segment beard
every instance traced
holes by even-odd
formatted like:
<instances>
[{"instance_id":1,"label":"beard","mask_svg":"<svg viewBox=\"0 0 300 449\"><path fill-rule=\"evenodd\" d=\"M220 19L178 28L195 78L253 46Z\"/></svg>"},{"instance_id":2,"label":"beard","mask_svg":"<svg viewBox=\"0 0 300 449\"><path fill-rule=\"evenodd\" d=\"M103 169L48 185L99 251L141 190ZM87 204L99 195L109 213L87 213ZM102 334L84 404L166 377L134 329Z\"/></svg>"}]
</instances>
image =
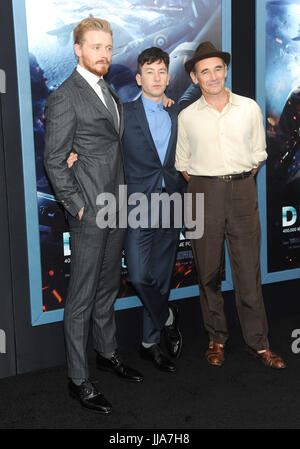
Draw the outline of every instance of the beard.
<instances>
[{"instance_id":1,"label":"beard","mask_svg":"<svg viewBox=\"0 0 300 449\"><path fill-rule=\"evenodd\" d=\"M85 69L99 77L103 76L107 74L110 67L111 63L107 58L103 58L98 61L97 61L92 65L90 62L83 59L82 62Z\"/></svg>"}]
</instances>

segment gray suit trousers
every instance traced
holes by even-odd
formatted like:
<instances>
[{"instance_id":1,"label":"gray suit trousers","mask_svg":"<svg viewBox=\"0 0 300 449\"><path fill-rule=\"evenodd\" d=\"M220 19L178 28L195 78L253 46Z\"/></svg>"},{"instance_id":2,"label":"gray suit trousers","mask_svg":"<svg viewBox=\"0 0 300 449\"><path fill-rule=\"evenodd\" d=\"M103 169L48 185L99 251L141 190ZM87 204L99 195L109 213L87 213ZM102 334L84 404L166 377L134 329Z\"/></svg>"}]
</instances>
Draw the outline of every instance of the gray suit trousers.
<instances>
[{"instance_id":1,"label":"gray suit trousers","mask_svg":"<svg viewBox=\"0 0 300 449\"><path fill-rule=\"evenodd\" d=\"M92 330L94 349L101 354L110 354L117 348L115 319L114 314L114 304L120 288L121 258L124 236L124 229L99 229L96 225L95 220L83 215L82 220L69 216L71 240L71 273L68 296L67 296L64 314L64 322L66 346L68 374L69 378L81 378L85 379L89 377L86 350L90 327L92 323Z\"/></svg>"}]
</instances>

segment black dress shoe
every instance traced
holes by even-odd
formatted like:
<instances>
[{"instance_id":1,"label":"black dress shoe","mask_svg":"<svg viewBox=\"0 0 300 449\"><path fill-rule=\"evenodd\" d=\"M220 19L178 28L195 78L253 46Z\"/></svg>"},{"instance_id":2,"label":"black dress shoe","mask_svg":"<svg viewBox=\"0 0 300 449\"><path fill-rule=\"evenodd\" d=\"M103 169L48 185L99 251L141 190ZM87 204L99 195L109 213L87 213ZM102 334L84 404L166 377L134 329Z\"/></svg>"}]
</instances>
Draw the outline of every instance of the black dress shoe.
<instances>
[{"instance_id":1,"label":"black dress shoe","mask_svg":"<svg viewBox=\"0 0 300 449\"><path fill-rule=\"evenodd\" d=\"M94 384L87 380L77 387L71 380L68 385L70 395L75 398L79 400L82 406L88 409L97 413L106 414L110 413L112 410L112 406L106 399L103 394L98 391Z\"/></svg>"},{"instance_id":2,"label":"black dress shoe","mask_svg":"<svg viewBox=\"0 0 300 449\"><path fill-rule=\"evenodd\" d=\"M115 374L124 379L129 381L138 383L144 381L143 375L136 370L129 367L124 364L117 351L116 351L110 359L105 358L98 354L97 355L96 363L98 368L104 371L114 372Z\"/></svg>"},{"instance_id":3,"label":"black dress shoe","mask_svg":"<svg viewBox=\"0 0 300 449\"><path fill-rule=\"evenodd\" d=\"M140 357L146 360L151 360L156 368L162 371L169 372L173 373L177 371L175 366L168 358L163 352L159 345L155 344L148 348L146 348L142 345L141 344L140 351Z\"/></svg>"},{"instance_id":4,"label":"black dress shoe","mask_svg":"<svg viewBox=\"0 0 300 449\"><path fill-rule=\"evenodd\" d=\"M182 347L182 336L178 328L178 311L177 307L171 304L170 303L169 307L172 311L174 319L172 324L168 326L165 325L163 329L163 334L164 332L166 346L169 353L172 357L179 357Z\"/></svg>"}]
</instances>

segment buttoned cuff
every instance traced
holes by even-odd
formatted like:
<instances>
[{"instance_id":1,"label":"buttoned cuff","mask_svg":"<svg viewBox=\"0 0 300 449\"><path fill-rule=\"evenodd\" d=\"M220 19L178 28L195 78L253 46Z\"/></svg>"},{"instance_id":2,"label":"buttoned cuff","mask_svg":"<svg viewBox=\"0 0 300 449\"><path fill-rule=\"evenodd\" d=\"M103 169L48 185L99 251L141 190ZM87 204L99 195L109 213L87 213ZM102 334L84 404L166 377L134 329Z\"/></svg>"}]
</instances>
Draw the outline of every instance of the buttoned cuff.
<instances>
[{"instance_id":1,"label":"buttoned cuff","mask_svg":"<svg viewBox=\"0 0 300 449\"><path fill-rule=\"evenodd\" d=\"M85 206L85 202L84 201L79 194L74 194L71 199L63 199L62 198L61 203L63 206L67 211L69 213L74 217L76 217L79 211Z\"/></svg>"}]
</instances>

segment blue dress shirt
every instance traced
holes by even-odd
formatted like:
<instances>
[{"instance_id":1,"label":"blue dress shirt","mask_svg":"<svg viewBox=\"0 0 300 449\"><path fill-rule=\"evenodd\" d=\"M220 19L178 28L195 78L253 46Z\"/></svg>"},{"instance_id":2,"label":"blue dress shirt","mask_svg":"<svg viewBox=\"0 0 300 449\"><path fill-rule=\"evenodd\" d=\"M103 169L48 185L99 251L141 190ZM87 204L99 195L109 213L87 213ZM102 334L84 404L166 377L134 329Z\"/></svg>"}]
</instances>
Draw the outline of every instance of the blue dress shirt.
<instances>
[{"instance_id":1,"label":"blue dress shirt","mask_svg":"<svg viewBox=\"0 0 300 449\"><path fill-rule=\"evenodd\" d=\"M157 151L162 165L163 165L168 146L171 133L171 120L168 112L164 110L163 106L163 102L157 103L143 96L142 95L142 99L150 131ZM162 179L162 187L166 186L165 185L164 179Z\"/></svg>"}]
</instances>

